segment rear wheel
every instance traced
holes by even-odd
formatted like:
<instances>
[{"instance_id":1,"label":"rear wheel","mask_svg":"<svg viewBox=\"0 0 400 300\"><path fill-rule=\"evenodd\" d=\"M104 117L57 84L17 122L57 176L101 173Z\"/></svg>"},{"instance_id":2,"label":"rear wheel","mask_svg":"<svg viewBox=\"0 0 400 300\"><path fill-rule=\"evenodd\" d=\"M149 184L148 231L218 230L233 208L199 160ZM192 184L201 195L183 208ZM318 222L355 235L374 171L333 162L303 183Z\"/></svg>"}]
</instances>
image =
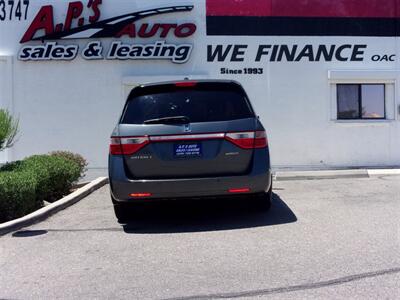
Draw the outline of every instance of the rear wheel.
<instances>
[{"instance_id":1,"label":"rear wheel","mask_svg":"<svg viewBox=\"0 0 400 300\"><path fill-rule=\"evenodd\" d=\"M270 188L267 192L263 192L255 195L255 200L257 208L258 209L263 211L267 211L271 208L272 202L272 182Z\"/></svg>"},{"instance_id":2,"label":"rear wheel","mask_svg":"<svg viewBox=\"0 0 400 300\"><path fill-rule=\"evenodd\" d=\"M119 223L125 223L131 220L132 216L132 207L126 204L120 204L114 203L113 205L116 218L117 218Z\"/></svg>"}]
</instances>

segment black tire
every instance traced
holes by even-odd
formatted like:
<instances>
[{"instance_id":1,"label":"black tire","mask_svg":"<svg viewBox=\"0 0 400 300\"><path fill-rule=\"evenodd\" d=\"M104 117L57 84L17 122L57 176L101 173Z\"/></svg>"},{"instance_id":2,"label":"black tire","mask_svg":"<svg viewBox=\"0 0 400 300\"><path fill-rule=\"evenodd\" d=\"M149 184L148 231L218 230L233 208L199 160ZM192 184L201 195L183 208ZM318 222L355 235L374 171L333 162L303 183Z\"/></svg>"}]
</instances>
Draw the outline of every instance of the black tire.
<instances>
[{"instance_id":1,"label":"black tire","mask_svg":"<svg viewBox=\"0 0 400 300\"><path fill-rule=\"evenodd\" d=\"M130 221L132 217L132 208L126 204L116 204L116 203L112 206L114 206L114 209L115 215L119 223L126 223Z\"/></svg>"},{"instance_id":2,"label":"black tire","mask_svg":"<svg viewBox=\"0 0 400 300\"><path fill-rule=\"evenodd\" d=\"M258 211L259 210L265 211L265 212L270 210L272 203L272 184L271 182L271 186L267 193L265 192L255 195L255 200Z\"/></svg>"}]
</instances>

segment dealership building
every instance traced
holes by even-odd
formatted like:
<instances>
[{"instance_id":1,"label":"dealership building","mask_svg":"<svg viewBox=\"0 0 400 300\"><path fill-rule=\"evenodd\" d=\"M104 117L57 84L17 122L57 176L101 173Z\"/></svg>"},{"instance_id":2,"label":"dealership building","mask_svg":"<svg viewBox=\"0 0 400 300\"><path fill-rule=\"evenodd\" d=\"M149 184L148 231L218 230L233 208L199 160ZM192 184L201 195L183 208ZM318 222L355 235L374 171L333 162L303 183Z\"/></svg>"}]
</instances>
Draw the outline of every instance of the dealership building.
<instances>
[{"instance_id":1,"label":"dealership building","mask_svg":"<svg viewBox=\"0 0 400 300\"><path fill-rule=\"evenodd\" d=\"M268 134L272 164L275 169L322 169L360 167L389 167L400 166L400 0L304 0L168 0L93 0L71 1L43 0L0 1L0 108L6 108L19 118L20 130L18 141L12 148L0 154L0 162L18 160L30 155L57 150L68 150L82 154L89 162L91 168L107 168L109 138L121 112L128 93L137 85L153 82L188 79L230 79L240 82L245 89Z\"/></svg>"}]
</instances>

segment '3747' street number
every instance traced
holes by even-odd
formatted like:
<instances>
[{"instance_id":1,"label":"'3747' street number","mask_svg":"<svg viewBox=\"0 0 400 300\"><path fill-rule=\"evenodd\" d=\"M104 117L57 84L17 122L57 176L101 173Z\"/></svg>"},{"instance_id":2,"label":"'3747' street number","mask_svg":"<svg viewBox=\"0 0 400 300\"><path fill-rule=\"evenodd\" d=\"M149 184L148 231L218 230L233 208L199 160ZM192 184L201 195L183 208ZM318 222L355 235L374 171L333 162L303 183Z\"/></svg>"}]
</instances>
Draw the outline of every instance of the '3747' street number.
<instances>
[{"instance_id":1,"label":"'3747' street number","mask_svg":"<svg viewBox=\"0 0 400 300\"><path fill-rule=\"evenodd\" d=\"M0 0L0 21L10 20L16 20L20 21L21 19L25 20L27 19L29 4L30 0Z\"/></svg>"}]
</instances>

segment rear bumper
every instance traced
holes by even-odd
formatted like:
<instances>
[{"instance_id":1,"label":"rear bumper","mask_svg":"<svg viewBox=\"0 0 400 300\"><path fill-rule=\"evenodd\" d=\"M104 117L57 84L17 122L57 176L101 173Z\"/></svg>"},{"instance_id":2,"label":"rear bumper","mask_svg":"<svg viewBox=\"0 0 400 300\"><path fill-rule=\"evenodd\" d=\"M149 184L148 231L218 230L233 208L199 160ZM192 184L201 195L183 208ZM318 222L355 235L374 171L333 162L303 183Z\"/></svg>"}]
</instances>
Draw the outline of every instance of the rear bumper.
<instances>
[{"instance_id":1,"label":"rear bumper","mask_svg":"<svg viewBox=\"0 0 400 300\"><path fill-rule=\"evenodd\" d=\"M257 193L268 190L271 184L271 174L268 151L267 149L257 149L255 152L254 161L251 172L249 174L238 176L199 178L171 179L143 180L132 180L126 177L124 170L122 156L110 156L109 171L110 186L112 195L115 201L120 202L132 202L149 201L159 199L165 199L185 197L191 198L200 197L221 196L234 195L227 190L234 188L250 188L249 193ZM135 198L128 196L133 193L151 193L151 196L144 198Z\"/></svg>"}]
</instances>

